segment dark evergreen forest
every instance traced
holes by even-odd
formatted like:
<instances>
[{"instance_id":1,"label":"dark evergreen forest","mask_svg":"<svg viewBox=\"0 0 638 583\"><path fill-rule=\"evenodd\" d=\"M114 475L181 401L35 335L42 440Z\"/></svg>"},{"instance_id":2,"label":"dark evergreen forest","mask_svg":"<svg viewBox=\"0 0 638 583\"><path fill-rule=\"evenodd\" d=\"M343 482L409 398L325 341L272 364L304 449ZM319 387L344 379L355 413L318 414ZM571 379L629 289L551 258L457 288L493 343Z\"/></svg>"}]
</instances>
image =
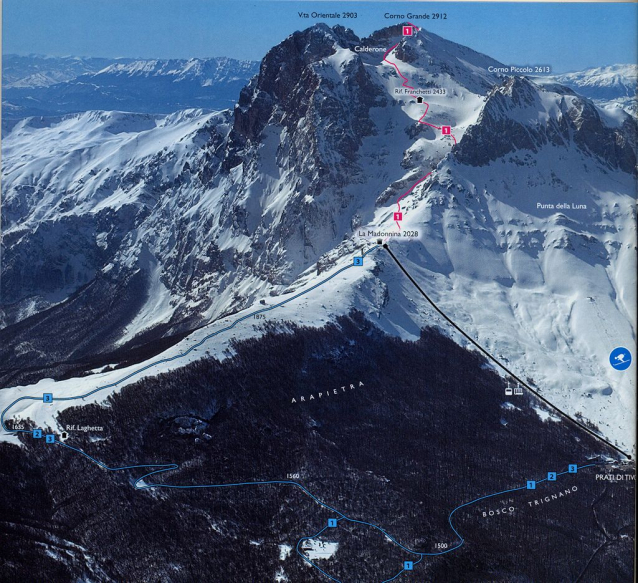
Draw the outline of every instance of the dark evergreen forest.
<instances>
[{"instance_id":1,"label":"dark evergreen forest","mask_svg":"<svg viewBox=\"0 0 638 583\"><path fill-rule=\"evenodd\" d=\"M188 485L287 479L290 474L318 498L352 518L380 525L405 545L428 553L443 545L454 546L459 542L447 521L451 509L480 496L515 487L588 460L617 459L615 452L566 421L542 421L532 407L540 406L532 395L504 397L504 384L479 354L462 348L435 329L426 329L415 343L386 336L360 314L355 313L319 330L286 325L271 329L261 338L235 343L232 356L222 362L209 358L126 387L103 403L64 410L60 424L104 426L101 433L70 433L67 442L111 466L141 463L178 463L180 469L153 477L154 482ZM316 533L335 515L292 486L276 485L197 490L133 489L133 483L144 471L108 472L66 448L25 437L23 447L0 443L0 580L12 583L99 581L156 582L267 582L283 572L290 582L324 582L329 579L306 564L293 550L299 539ZM559 477L558 481L478 503L456 512L454 525L465 539L464 547L443 556L427 558L397 581L442 582L499 582L632 581L634 482L596 479L596 474L630 475L634 467L620 462ZM381 582L399 572L404 560L414 559L372 528L343 522L321 539L340 543L334 557L317 561L321 568L343 582ZM533 501L576 486L577 491L536 506ZM294 547L286 559L280 559L280 544ZM506 506L514 511L488 516Z\"/></svg>"}]
</instances>

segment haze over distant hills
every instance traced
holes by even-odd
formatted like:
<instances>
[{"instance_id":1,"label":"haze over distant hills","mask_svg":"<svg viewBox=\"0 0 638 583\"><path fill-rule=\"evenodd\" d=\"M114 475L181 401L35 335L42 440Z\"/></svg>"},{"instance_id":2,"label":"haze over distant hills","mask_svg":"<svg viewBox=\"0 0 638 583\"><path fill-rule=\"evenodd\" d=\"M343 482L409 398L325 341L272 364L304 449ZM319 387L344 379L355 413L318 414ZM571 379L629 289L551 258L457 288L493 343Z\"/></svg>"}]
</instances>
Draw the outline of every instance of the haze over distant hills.
<instances>
[{"instance_id":1,"label":"haze over distant hills","mask_svg":"<svg viewBox=\"0 0 638 583\"><path fill-rule=\"evenodd\" d=\"M316 23L268 48L259 64L231 59L108 59L8 57L3 108L0 297L0 582L276 581L280 583L456 581L625 582L634 568L635 365L625 357L636 352L636 198L638 121L632 113L632 68L617 66L560 76L512 76L496 59L430 32L397 22L362 38L345 26ZM599 20L593 21L581 45L598 51ZM522 52L539 46L536 23L520 41ZM493 19L476 17L471 30L495 29ZM215 23L235 35L236 2L230 19ZM183 39L168 23L165 46ZM504 35L495 54L510 50Z\"/></svg>"},{"instance_id":2,"label":"haze over distant hills","mask_svg":"<svg viewBox=\"0 0 638 583\"><path fill-rule=\"evenodd\" d=\"M14 88L25 88L46 87L71 80L82 75L96 73L115 62L124 63L130 62L135 59L122 59L68 56L62 57L32 54L28 55L4 54L2 60L2 83L4 91Z\"/></svg>"},{"instance_id":3,"label":"haze over distant hills","mask_svg":"<svg viewBox=\"0 0 638 583\"><path fill-rule=\"evenodd\" d=\"M72 57L56 57L5 55L3 59L3 117L7 119L20 119L31 116L47 116L95 110L113 110L144 113L168 113L192 107L216 110L232 107L237 100L241 89L258 70L258 63L227 58L157 59L115 59Z\"/></svg>"},{"instance_id":4,"label":"haze over distant hills","mask_svg":"<svg viewBox=\"0 0 638 583\"><path fill-rule=\"evenodd\" d=\"M407 41L395 25L362 39L346 28L318 25L295 33L269 51L259 66L228 59L113 63L98 71L41 89L51 97L50 107L66 107L64 98L86 105L100 100L116 111L87 111L54 118L20 120L3 141L3 211L4 249L0 327L0 362L13 362L23 376L0 370L6 386L66 374L70 365L95 369L95 357L118 363L112 352L176 338L227 313L237 312L270 295L278 295L349 259L360 230L388 228L398 197L428 171L433 177L418 184L403 201L407 224L420 232L421 245L396 250L407 265L422 275L430 294L480 340L551 391L553 400L595 423L610 437L632 445L626 417L632 409L632 386L612 381L608 364L595 358L613 344L629 343L634 333L626 314L634 314L635 270L618 267L631 261L636 165L636 120L619 108L602 108L563 84L490 74L496 60L426 31ZM381 281L369 274L350 305L366 305L385 314L379 323L390 333L412 338L431 318L420 309L406 317L405 306L418 305L391 275ZM431 125L417 124L424 106L395 94L403 82L378 52L356 52L355 47L394 47L394 57L416 87L436 87L445 91L428 99ZM213 112L205 91L218 96L238 83L249 76L233 110ZM158 114L163 87L176 89L167 108L203 101L201 108ZM438 123L454 127L456 145L434 131ZM320 323L329 315L320 301L309 313ZM148 112L122 113L132 102ZM600 322L600 330L591 335L591 322ZM51 335L65 339L51 346ZM550 208L559 201L570 209ZM333 290L342 299L346 288Z\"/></svg>"},{"instance_id":5,"label":"haze over distant hills","mask_svg":"<svg viewBox=\"0 0 638 583\"><path fill-rule=\"evenodd\" d=\"M580 71L561 74L546 78L569 87L578 93L595 101L600 105L616 107L620 106L627 111L635 116L638 111L637 102L638 74L638 66L634 64L617 64L587 69Z\"/></svg>"},{"instance_id":6,"label":"haze over distant hills","mask_svg":"<svg viewBox=\"0 0 638 583\"><path fill-rule=\"evenodd\" d=\"M169 113L187 108L220 109L232 108L238 97L241 89L259 69L259 63L228 58L154 59L114 58L7 54L3 56L3 117L7 129L13 126L14 120L32 116L53 116L92 110L113 110L143 113ZM537 78L543 84L554 82L564 85L604 106L621 107L635 116L638 111L636 92L638 77L638 67L633 64L616 64Z\"/></svg>"}]
</instances>

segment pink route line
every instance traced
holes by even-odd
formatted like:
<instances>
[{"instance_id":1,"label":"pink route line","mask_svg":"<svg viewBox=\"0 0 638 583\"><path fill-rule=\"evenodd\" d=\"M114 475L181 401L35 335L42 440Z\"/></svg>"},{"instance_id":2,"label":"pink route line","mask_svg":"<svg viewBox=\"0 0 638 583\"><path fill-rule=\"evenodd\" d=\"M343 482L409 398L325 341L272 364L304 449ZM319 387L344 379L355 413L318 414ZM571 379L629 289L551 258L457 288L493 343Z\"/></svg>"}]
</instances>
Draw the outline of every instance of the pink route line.
<instances>
[{"instance_id":1,"label":"pink route line","mask_svg":"<svg viewBox=\"0 0 638 583\"><path fill-rule=\"evenodd\" d=\"M383 61L384 61L393 66L396 70L398 74L403 80L402 86L413 90L415 88L407 84L409 80L401 73L398 67L395 63L391 62L386 59L387 55L395 49L400 43L397 43L392 47L384 54Z\"/></svg>"},{"instance_id":2,"label":"pink route line","mask_svg":"<svg viewBox=\"0 0 638 583\"><path fill-rule=\"evenodd\" d=\"M387 56L401 43L397 43L385 52L382 60L387 63L393 66L403 81L402 86L414 91L414 87L408 85L409 79L404 76L400 71L396 63L387 60ZM434 171L431 171L420 179L403 194L397 199L398 212L401 212L400 201L411 192L418 185L431 175ZM425 102L424 103L426 107L424 112L417 122L418 123L440 130L442 128L424 121L423 120L429 109L429 103ZM450 134L456 146L457 141L454 135ZM395 221L396 225L400 231L401 229L399 222ZM417 95L411 94L409 95L415 99L417 99ZM419 28L409 23L418 30Z\"/></svg>"},{"instance_id":3,"label":"pink route line","mask_svg":"<svg viewBox=\"0 0 638 583\"><path fill-rule=\"evenodd\" d=\"M398 208L398 212L400 212L401 211L400 202L403 198L409 194L416 186L422 182L427 178L434 172L432 171L427 174L421 178L407 191L398 198L397 202Z\"/></svg>"}]
</instances>

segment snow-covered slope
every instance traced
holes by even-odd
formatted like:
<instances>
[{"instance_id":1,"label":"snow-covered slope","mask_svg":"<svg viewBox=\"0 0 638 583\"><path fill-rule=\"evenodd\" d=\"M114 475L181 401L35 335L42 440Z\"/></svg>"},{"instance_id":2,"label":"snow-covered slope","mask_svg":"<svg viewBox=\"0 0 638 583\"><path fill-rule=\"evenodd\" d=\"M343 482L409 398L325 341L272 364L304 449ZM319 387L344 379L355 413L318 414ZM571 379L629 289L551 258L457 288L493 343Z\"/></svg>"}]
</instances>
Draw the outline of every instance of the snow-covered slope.
<instances>
[{"instance_id":1,"label":"snow-covered slope","mask_svg":"<svg viewBox=\"0 0 638 583\"><path fill-rule=\"evenodd\" d=\"M635 348L636 296L636 260L635 175L609 168L614 162L573 146L579 132L566 121L562 140L571 134L571 145L544 139L554 122L559 127L566 117L561 111L562 95L533 92L539 99L533 112L515 107L516 120L502 110L515 100L511 86L495 93L503 97L495 104L491 96L478 123L469 130L456 152L440 164L431 187L417 188L406 204L406 229L420 229L422 246L401 245L400 257L419 278L427 293L488 349L511 364L522 378L531 378L545 395L560 406L597 424L604 433L628 447L634 445L635 377L615 371L608 364L608 354L618 345ZM484 126L494 124L493 139L503 123L512 124L524 120L518 133L511 125L508 135L532 137L529 147L510 147L487 157ZM573 115L580 105L574 97L571 104L562 107ZM403 304L400 291L389 288L388 295ZM387 329L404 330L388 319ZM421 322L426 323L433 315L425 314Z\"/></svg>"},{"instance_id":2,"label":"snow-covered slope","mask_svg":"<svg viewBox=\"0 0 638 583\"><path fill-rule=\"evenodd\" d=\"M227 126L211 128L205 113L190 113L194 125L138 115L88 113L56 121L34 119L18 125L4 142L5 236L6 253L2 293L6 323L17 322L76 293L114 293L113 286L125 281L149 298L133 310L147 314L161 294L163 310L149 320L127 312L112 322L120 327L116 346L157 323L168 324L161 333L174 332L230 310L241 309L265 290L277 293L357 227L373 218L377 197L387 201L412 175L405 168L436 163L448 148L429 127L412 123L421 111L407 96L398 103L389 93L402 84L390 66L377 56L355 53L356 44L380 47L400 41L399 30L363 41L344 29L322 25L291 36L266 56L258 76L243 90L226 138ZM487 74L474 80L472 61L495 63L462 47L459 51L471 61L455 59L448 48L436 71L423 70L424 82L445 86L448 93L433 100L446 120L458 127L458 136L478 114L483 100L464 85L488 91ZM25 323L20 332L25 357L40 350L34 337L35 330ZM430 35L414 44L413 59L427 60L437 39ZM115 345L110 335L97 346L91 335L93 350ZM51 315L54 321L66 318L64 302ZM54 256L41 252L44 240ZM119 286L118 293L128 294L128 286Z\"/></svg>"},{"instance_id":3,"label":"snow-covered slope","mask_svg":"<svg viewBox=\"0 0 638 583\"><path fill-rule=\"evenodd\" d=\"M94 352L122 341L124 327L146 312L149 318L140 327L146 328L171 317L174 308L166 313L148 309L163 305L168 273L159 281L157 274L158 257L148 250L160 229L155 227L160 220L172 231L172 240L165 242L167 255L160 260L165 270L170 268L179 253L186 253L179 231L193 219L187 216L178 217L173 211L186 203L171 197L174 191L185 190L190 204L203 193L195 193L191 183L201 186L203 178L189 168L197 165L204 175L213 151L227 135L230 113L206 113L199 110L188 110L165 116L111 112L89 112L55 120L30 119L19 123L3 144L4 166L3 234L6 251L3 258L2 299L6 325L26 319L28 323L16 329L16 352L12 354L13 362L31 362L46 346L37 342L43 323L40 319L28 320L29 315L44 318L49 330L63 326L72 341L45 348L50 357L63 360L73 354ZM209 241L203 252L201 268L212 278L216 247ZM105 314L102 303L116 300L116 308ZM0 334L11 334L14 328L9 327ZM25 159L24 149L35 154ZM78 301L83 307L78 316Z\"/></svg>"},{"instance_id":4,"label":"snow-covered slope","mask_svg":"<svg viewBox=\"0 0 638 583\"><path fill-rule=\"evenodd\" d=\"M632 448L635 389L629 375L614 374L605 360L614 345L635 345L635 222L636 122L621 110L610 112L556 84L542 86L523 78L501 79L486 70L497 61L423 31L415 38L404 40L397 25L360 40L348 29L319 25L292 35L268 53L232 115L193 111L166 117L89 113L60 121L32 120L16 127L5 142L6 266L2 283L5 330L0 331L3 356L20 366L69 359L179 332L317 281L322 275L350 261L366 230L395 230L396 200L431 170L435 172L402 199L403 230L419 230L418 240L391 239L390 244L435 300L459 324L572 414L582 414L618 442ZM365 264L376 262L377 269L351 270L328 286L309 294L278 317L319 325L337 313L358 307L391 333L414 337L422 325L443 325L385 255L378 253ZM428 97L427 126L419 122L426 107L402 92L404 81L382 55L397 43L389 58L414 87L445 89ZM223 335L209 341L212 352L223 353ZM451 124L458 146L436 128ZM51 333L69 340L50 348ZM47 248L56 249L56 255L38 263ZM204 334L200 330L181 342L185 345ZM73 381L62 381L59 388L73 391ZM95 304L113 309L96 313Z\"/></svg>"}]
</instances>

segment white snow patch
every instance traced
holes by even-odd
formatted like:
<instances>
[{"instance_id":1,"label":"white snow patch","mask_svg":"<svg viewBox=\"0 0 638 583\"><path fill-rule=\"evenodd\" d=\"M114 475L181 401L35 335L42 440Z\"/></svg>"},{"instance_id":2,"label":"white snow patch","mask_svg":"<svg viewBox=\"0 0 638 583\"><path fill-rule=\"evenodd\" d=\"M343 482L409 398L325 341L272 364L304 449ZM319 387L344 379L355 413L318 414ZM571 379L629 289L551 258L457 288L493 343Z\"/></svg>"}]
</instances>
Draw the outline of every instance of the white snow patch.
<instances>
[{"instance_id":1,"label":"white snow patch","mask_svg":"<svg viewBox=\"0 0 638 583\"><path fill-rule=\"evenodd\" d=\"M339 543L335 542L321 541L314 539L307 539L302 545L302 549L305 554L310 560L327 559L331 558L338 550Z\"/></svg>"},{"instance_id":2,"label":"white snow patch","mask_svg":"<svg viewBox=\"0 0 638 583\"><path fill-rule=\"evenodd\" d=\"M292 546L284 544L280 544L279 547L279 559L281 560L285 560L290 554L292 550Z\"/></svg>"},{"instance_id":3,"label":"white snow patch","mask_svg":"<svg viewBox=\"0 0 638 583\"><path fill-rule=\"evenodd\" d=\"M542 409L536 406L532 408L537 414L543 422L551 421L556 422L560 422L560 417Z\"/></svg>"}]
</instances>

